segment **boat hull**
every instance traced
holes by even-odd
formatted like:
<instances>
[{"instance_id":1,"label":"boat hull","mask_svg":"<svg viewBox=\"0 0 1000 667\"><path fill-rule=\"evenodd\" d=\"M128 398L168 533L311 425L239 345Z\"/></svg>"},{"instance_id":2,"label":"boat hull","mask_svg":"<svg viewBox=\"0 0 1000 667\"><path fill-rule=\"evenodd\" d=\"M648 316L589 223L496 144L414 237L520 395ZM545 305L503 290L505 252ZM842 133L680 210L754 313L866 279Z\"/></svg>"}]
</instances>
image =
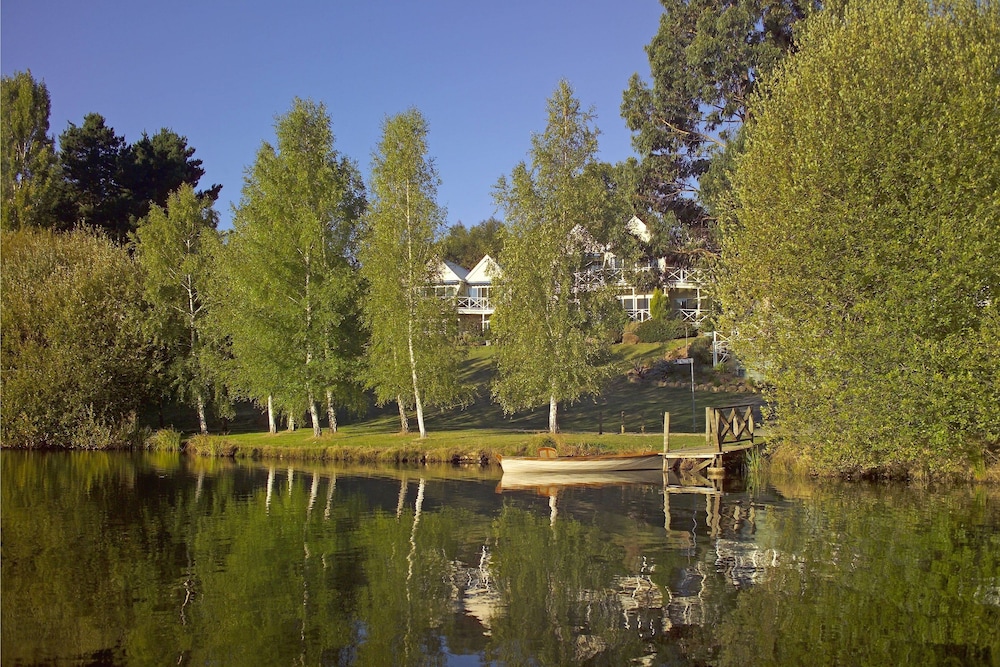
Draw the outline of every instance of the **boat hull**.
<instances>
[{"instance_id":1,"label":"boat hull","mask_svg":"<svg viewBox=\"0 0 1000 667\"><path fill-rule=\"evenodd\" d=\"M529 473L591 473L648 470L662 470L663 462L662 456L656 452L650 454L560 457L553 458L531 457L497 457L504 472Z\"/></svg>"}]
</instances>

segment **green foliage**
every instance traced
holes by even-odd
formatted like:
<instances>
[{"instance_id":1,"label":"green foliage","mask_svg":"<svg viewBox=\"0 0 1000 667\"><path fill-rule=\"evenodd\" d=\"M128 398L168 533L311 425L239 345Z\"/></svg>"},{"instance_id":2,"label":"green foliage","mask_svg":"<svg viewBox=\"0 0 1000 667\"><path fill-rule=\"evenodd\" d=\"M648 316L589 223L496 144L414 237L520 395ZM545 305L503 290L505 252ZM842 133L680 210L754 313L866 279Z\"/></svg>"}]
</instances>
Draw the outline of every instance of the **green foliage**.
<instances>
[{"instance_id":1,"label":"green foliage","mask_svg":"<svg viewBox=\"0 0 1000 667\"><path fill-rule=\"evenodd\" d=\"M427 122L417 109L412 109L384 120L382 138L373 158L371 182L372 203L367 215L361 253L361 271L367 286L367 298L364 303L364 320L371 336L367 351L367 382L381 405L394 400L401 402L401 408L415 407L421 436L426 437L423 415L423 406L455 404L463 399L463 391L458 380L458 364L463 356L456 349L457 319L450 301L438 297L426 287L433 283L440 261L435 243L444 216L435 199L439 180L433 162L427 155Z\"/></svg>"},{"instance_id":2,"label":"green foliage","mask_svg":"<svg viewBox=\"0 0 1000 667\"><path fill-rule=\"evenodd\" d=\"M652 86L635 73L623 96L622 115L633 134L633 144L642 159L636 180L640 198L646 208L662 217L661 223L642 218L664 232L656 235L662 250L677 255L676 262L695 253L718 251L713 222L693 189L747 117L746 103L758 83L792 48L794 27L811 10L821 5L814 0L805 3L789 0L661 0L664 8L658 31L646 49L649 58Z\"/></svg>"},{"instance_id":3,"label":"green foliage","mask_svg":"<svg viewBox=\"0 0 1000 667\"><path fill-rule=\"evenodd\" d=\"M0 154L2 202L0 229L15 230L30 227L51 227L54 223L54 209L58 185L54 140L49 136L50 96L44 83L36 82L29 71L3 77L0 83L0 106L4 110L0 119Z\"/></svg>"},{"instance_id":4,"label":"green foliage","mask_svg":"<svg viewBox=\"0 0 1000 667\"><path fill-rule=\"evenodd\" d=\"M144 132L141 138L130 147L124 167L124 181L130 193L129 215L134 221L148 214L151 205L166 207L171 194L183 186L196 187L205 172L200 159L193 158L195 149L187 145L187 139L167 128L163 128L151 137ZM198 193L200 198L215 202L222 186L216 184L206 191Z\"/></svg>"},{"instance_id":5,"label":"green foliage","mask_svg":"<svg viewBox=\"0 0 1000 667\"><path fill-rule=\"evenodd\" d=\"M1000 5L960 0L943 4L906 0L897 3L859 2L839 13L823 12L810 19L797 55L788 60L753 106L754 122L747 126L747 148L735 172L735 208L725 228L719 293L727 328L740 331L734 343L738 356L773 383L781 433L812 456L822 469L847 473L930 466L943 470L982 458L982 450L1000 447L996 406L1000 404L1000 265L1000 198L1000 118L996 110L1000 56Z\"/></svg>"},{"instance_id":6,"label":"green foliage","mask_svg":"<svg viewBox=\"0 0 1000 667\"><path fill-rule=\"evenodd\" d=\"M664 320L668 318L670 313L669 302L661 288L657 287L653 290L649 305L650 311L650 318L654 320Z\"/></svg>"},{"instance_id":7,"label":"green foliage","mask_svg":"<svg viewBox=\"0 0 1000 667\"><path fill-rule=\"evenodd\" d=\"M604 182L587 169L596 162L597 136L592 114L582 109L569 84L562 81L548 102L548 122L544 133L532 136L531 167L522 162L514 168L509 180L502 176L496 187L496 202L505 209L509 232L502 259L503 274L494 280L495 312L491 322L498 372L492 393L507 413L546 403L550 405L549 431L556 432L556 404L560 401L572 402L587 394L596 394L609 374L609 343L624 324L621 310L608 290L579 290L573 275L584 268L586 260L585 240L579 231L607 214Z\"/></svg>"},{"instance_id":8,"label":"green foliage","mask_svg":"<svg viewBox=\"0 0 1000 667\"><path fill-rule=\"evenodd\" d=\"M170 194L185 184L195 188L204 173L200 159L193 159L194 149L188 146L185 138L164 127L151 138L144 133L141 140L130 146L123 136L118 136L99 113L86 114L82 127L71 124L60 136L59 161L63 178L57 210L60 226L70 228L84 225L99 228L116 241L124 242L136 228L138 220L148 214L151 205L165 207ZM222 187L217 185L199 194L200 198L215 201Z\"/></svg>"},{"instance_id":9,"label":"green foliage","mask_svg":"<svg viewBox=\"0 0 1000 667\"><path fill-rule=\"evenodd\" d=\"M2 234L2 330L0 353L3 381L1 418L4 447L95 447L127 445L132 436L136 413L141 410L148 396L148 374L157 357L143 334L138 307L142 298L138 270L126 251L93 233L79 232L61 235L36 230Z\"/></svg>"},{"instance_id":10,"label":"green foliage","mask_svg":"<svg viewBox=\"0 0 1000 667\"><path fill-rule=\"evenodd\" d=\"M506 231L503 222L492 217L468 229L460 223L451 226L441 242L441 253L444 259L455 263L467 269L472 269L486 254L494 258L498 257L502 250Z\"/></svg>"},{"instance_id":11,"label":"green foliage","mask_svg":"<svg viewBox=\"0 0 1000 667\"><path fill-rule=\"evenodd\" d=\"M185 184L170 196L165 209L154 205L147 217L140 220L132 245L136 260L143 271L144 298L149 307L149 321L156 340L166 351L170 362L165 371L178 398L197 409L202 433L207 432L205 405L211 394L215 371L211 362L213 356L205 341L205 310L204 295L209 279L209 251L218 244L216 228L217 217L208 198L199 198L191 185Z\"/></svg>"},{"instance_id":12,"label":"green foliage","mask_svg":"<svg viewBox=\"0 0 1000 667\"><path fill-rule=\"evenodd\" d=\"M358 219L364 207L364 190L355 163L337 153L325 106L296 98L289 112L276 121L277 146L264 142L245 178L242 200L234 215L234 229L217 253L218 273L211 290L212 330L229 341L232 361L227 372L234 392L266 405L269 396L293 419L309 410L315 436L321 432L316 401L327 399L328 415L334 413L338 403L356 404L360 388L355 381L361 342L357 314L360 285L354 263Z\"/></svg>"},{"instance_id":13,"label":"green foliage","mask_svg":"<svg viewBox=\"0 0 1000 667\"><path fill-rule=\"evenodd\" d=\"M117 135L100 114L90 113L85 116L83 125L78 127L72 123L59 137L60 150L59 158L64 180L59 210L60 225L67 228L86 226L97 228L114 240L125 241L131 228L129 222L129 195L125 178L125 168L128 158L128 146L124 138Z\"/></svg>"},{"instance_id":14,"label":"green foliage","mask_svg":"<svg viewBox=\"0 0 1000 667\"><path fill-rule=\"evenodd\" d=\"M676 318L668 317L666 318L655 318L647 320L638 324L634 331L641 343L648 343L667 342L682 336L684 331L683 326Z\"/></svg>"},{"instance_id":15,"label":"green foliage","mask_svg":"<svg viewBox=\"0 0 1000 667\"><path fill-rule=\"evenodd\" d=\"M152 451L181 451L182 447L182 434L178 431L171 428L166 429L160 429L151 434L143 443L146 449Z\"/></svg>"}]
</instances>

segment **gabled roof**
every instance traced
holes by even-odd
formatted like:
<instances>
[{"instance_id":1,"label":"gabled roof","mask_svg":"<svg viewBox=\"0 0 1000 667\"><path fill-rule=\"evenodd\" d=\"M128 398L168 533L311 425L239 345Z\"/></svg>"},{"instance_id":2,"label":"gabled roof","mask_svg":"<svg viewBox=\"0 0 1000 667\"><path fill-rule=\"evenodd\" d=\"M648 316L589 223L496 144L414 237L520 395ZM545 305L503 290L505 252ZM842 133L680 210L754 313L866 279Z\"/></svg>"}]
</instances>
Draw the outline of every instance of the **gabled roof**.
<instances>
[{"instance_id":1,"label":"gabled roof","mask_svg":"<svg viewBox=\"0 0 1000 667\"><path fill-rule=\"evenodd\" d=\"M468 270L452 262L446 260L442 260L437 268L436 277L439 282L443 284L458 283L466 279L469 272Z\"/></svg>"},{"instance_id":2,"label":"gabled roof","mask_svg":"<svg viewBox=\"0 0 1000 667\"><path fill-rule=\"evenodd\" d=\"M501 270L497 262L487 254L479 261L473 269L469 271L465 279L469 284L487 284L491 282L492 278L500 274Z\"/></svg>"}]
</instances>

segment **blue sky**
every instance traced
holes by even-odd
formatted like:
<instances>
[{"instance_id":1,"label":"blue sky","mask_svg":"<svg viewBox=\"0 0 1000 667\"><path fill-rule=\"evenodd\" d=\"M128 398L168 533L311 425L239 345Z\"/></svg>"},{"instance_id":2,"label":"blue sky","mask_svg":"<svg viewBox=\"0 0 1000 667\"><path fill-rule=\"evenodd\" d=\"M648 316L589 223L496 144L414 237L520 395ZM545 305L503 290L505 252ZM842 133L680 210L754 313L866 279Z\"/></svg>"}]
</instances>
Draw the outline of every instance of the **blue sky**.
<instances>
[{"instance_id":1,"label":"blue sky","mask_svg":"<svg viewBox=\"0 0 1000 667\"><path fill-rule=\"evenodd\" d=\"M288 110L295 95L326 103L339 152L356 160L366 179L383 118L415 106L428 118L430 151L442 179L438 202L447 208L449 224L462 220L469 227L495 213L490 187L527 154L531 133L545 129L545 103L561 77L570 81L579 99L597 112L602 160L616 162L632 154L630 135L619 114L622 93L633 71L649 77L644 47L655 33L662 8L656 0L554 0L479 2L472 0L282 2L190 1L153 2L137 1L3 0L0 10L0 67L5 75L27 69L47 84L52 100L51 133L58 138L70 122L81 124L85 113L98 112L130 143L165 126L186 137L207 170L200 185L224 185L217 207L225 227L231 218L230 205L239 201L243 173L263 140L272 141L274 117Z\"/></svg>"}]
</instances>

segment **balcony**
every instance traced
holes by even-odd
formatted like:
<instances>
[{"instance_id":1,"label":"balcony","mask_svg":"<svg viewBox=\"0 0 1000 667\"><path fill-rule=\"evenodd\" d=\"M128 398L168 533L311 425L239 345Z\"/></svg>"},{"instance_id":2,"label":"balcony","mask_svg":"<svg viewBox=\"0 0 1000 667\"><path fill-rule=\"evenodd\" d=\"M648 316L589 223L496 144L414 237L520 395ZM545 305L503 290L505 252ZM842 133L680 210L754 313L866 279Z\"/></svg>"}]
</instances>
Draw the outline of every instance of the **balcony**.
<instances>
[{"instance_id":1,"label":"balcony","mask_svg":"<svg viewBox=\"0 0 1000 667\"><path fill-rule=\"evenodd\" d=\"M456 298L456 307L459 314L493 314L493 308L488 297L468 296L461 296Z\"/></svg>"}]
</instances>

